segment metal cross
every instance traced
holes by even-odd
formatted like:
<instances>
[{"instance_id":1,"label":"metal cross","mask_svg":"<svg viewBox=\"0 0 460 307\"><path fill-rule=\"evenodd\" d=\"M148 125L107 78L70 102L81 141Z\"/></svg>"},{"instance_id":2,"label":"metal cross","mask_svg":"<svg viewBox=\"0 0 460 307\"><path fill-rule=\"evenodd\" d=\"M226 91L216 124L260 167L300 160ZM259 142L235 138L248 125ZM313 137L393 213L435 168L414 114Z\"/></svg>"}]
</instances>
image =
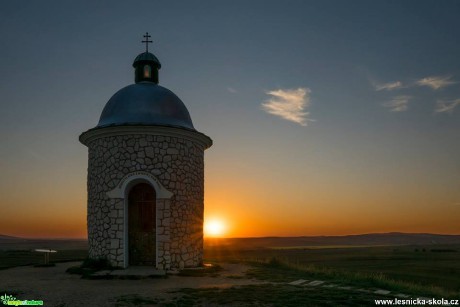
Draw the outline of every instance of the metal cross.
<instances>
[{"instance_id":1,"label":"metal cross","mask_svg":"<svg viewBox=\"0 0 460 307\"><path fill-rule=\"evenodd\" d=\"M152 41L148 39L151 37L148 33L147 31L146 34L142 36L146 39L142 41L142 43L146 43L146 52L148 52L148 43L152 43Z\"/></svg>"}]
</instances>

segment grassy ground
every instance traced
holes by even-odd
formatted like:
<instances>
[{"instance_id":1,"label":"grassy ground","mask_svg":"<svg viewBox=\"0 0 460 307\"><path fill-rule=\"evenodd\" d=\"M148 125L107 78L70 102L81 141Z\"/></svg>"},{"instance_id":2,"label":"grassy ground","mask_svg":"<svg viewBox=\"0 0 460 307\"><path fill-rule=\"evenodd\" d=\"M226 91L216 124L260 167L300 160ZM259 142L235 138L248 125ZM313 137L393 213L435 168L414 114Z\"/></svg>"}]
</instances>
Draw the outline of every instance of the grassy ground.
<instances>
[{"instance_id":1,"label":"grassy ground","mask_svg":"<svg viewBox=\"0 0 460 307\"><path fill-rule=\"evenodd\" d=\"M0 250L0 269L5 269L11 267L18 266L31 265L44 264L44 257L43 253L34 252L33 250ZM82 260L87 257L87 250L65 250L59 251L55 253L50 254L50 262L58 262L69 261Z\"/></svg>"},{"instance_id":2,"label":"grassy ground","mask_svg":"<svg viewBox=\"0 0 460 307\"><path fill-rule=\"evenodd\" d=\"M312 249L308 248L278 249L240 250L225 250L221 247L205 250L205 257L217 260L225 259L231 261L245 261L266 262L273 257L291 265L326 271L334 271L367 275L382 276L386 278L420 285L424 287L436 287L452 291L460 292L460 245L443 246L431 245L429 246L403 246L369 247Z\"/></svg>"},{"instance_id":3,"label":"grassy ground","mask_svg":"<svg viewBox=\"0 0 460 307\"><path fill-rule=\"evenodd\" d=\"M229 249L224 246L215 246L205 249L205 259L211 262L231 261L252 263L253 267L248 273L248 277L267 281L267 284L217 289L213 288L199 289L183 289L176 293L172 293L173 301L164 301L162 297L153 299L140 297L120 297L116 303L121 306L147 305L154 303L173 306L237 304L246 305L294 306L303 305L316 306L339 305L344 306L353 305L374 305L374 298L386 298L365 292L317 287L298 287L285 284L298 279L317 280L325 280L330 283L358 288L379 288L389 290L393 293L402 293L418 296L428 296L450 298L460 298L460 245L427 245L425 246L406 246L348 247L328 246L324 249L304 247L284 248L280 249L262 248L253 250ZM43 255L29 250L0 250L0 269L20 265L38 264L43 262ZM83 260L87 255L87 249L68 249L51 255L51 262L77 260ZM273 258L278 260L270 263ZM189 275L196 274L193 270Z\"/></svg>"},{"instance_id":4,"label":"grassy ground","mask_svg":"<svg viewBox=\"0 0 460 307\"><path fill-rule=\"evenodd\" d=\"M380 279L369 276L337 273L338 271L314 270L301 266L294 268L289 264L273 259L267 263L252 263L253 267L247 273L247 277L265 281L265 284L243 286L224 288L199 288L195 289L187 288L170 292L170 299L165 299L160 297L146 298L137 296L129 297L118 297L117 306L129 306L155 304L163 306L219 306L223 305L230 306L375 306L375 300L382 299L394 299L396 293L404 293L413 298L418 297L431 297L451 299L458 298L458 294L454 294L443 290L414 286L413 284L396 282L386 279ZM286 283L299 279L312 280L322 279L326 281L328 285L335 284L334 288L319 286L314 287L306 286L293 286ZM363 288L369 290L383 288L393 290L392 294L384 295L378 295L368 291L364 292ZM340 285L353 287L353 289L339 289Z\"/></svg>"},{"instance_id":5,"label":"grassy ground","mask_svg":"<svg viewBox=\"0 0 460 307\"><path fill-rule=\"evenodd\" d=\"M441 298L455 298L459 296L460 292L448 290L443 288L430 286L424 286L416 283L392 279L382 274L378 274L360 273L330 269L319 269L315 267L299 265L295 265L274 259L266 263L253 263L253 268L248 271L247 275L254 278L275 282L288 282L300 279L311 280L322 280L330 284L341 286L350 286L356 289L361 288L372 290L383 289L391 291L395 294L402 293L410 295L414 297L417 296L423 297L430 296Z\"/></svg>"},{"instance_id":6,"label":"grassy ground","mask_svg":"<svg viewBox=\"0 0 460 307\"><path fill-rule=\"evenodd\" d=\"M222 289L211 288L199 289L183 289L179 292L181 296L175 300L170 302L171 306L214 306L218 305L239 306L375 306L374 300L387 298L360 292L353 292L342 290L323 288L309 288L285 285L265 284L263 285L252 285Z\"/></svg>"},{"instance_id":7,"label":"grassy ground","mask_svg":"<svg viewBox=\"0 0 460 307\"><path fill-rule=\"evenodd\" d=\"M160 304L162 300L158 299L153 299L144 297L137 295L124 295L122 296L121 296L116 299L115 306L143 306L147 305L150 306Z\"/></svg>"},{"instance_id":8,"label":"grassy ground","mask_svg":"<svg viewBox=\"0 0 460 307\"><path fill-rule=\"evenodd\" d=\"M235 286L227 288L186 288L173 291L168 299L160 297L121 296L117 300L117 306L130 306L156 304L163 306L280 306L375 306L374 299L392 299L392 296L383 296L357 290L347 290L336 288L323 287L293 286L286 283L297 279L318 277L318 274L312 274L288 267L277 262L272 262L265 264L257 264L248 272L247 277L265 281L268 283L256 285Z\"/></svg>"}]
</instances>

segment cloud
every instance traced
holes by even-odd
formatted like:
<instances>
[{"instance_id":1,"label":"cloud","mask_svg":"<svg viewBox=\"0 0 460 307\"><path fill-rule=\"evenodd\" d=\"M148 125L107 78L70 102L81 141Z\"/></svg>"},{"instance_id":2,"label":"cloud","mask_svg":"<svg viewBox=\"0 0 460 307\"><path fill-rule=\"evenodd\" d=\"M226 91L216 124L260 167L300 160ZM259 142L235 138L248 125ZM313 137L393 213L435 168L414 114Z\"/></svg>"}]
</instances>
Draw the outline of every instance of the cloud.
<instances>
[{"instance_id":1,"label":"cloud","mask_svg":"<svg viewBox=\"0 0 460 307\"><path fill-rule=\"evenodd\" d=\"M231 87L227 87L227 90L231 93L237 93L237 90Z\"/></svg>"},{"instance_id":2,"label":"cloud","mask_svg":"<svg viewBox=\"0 0 460 307\"><path fill-rule=\"evenodd\" d=\"M395 97L391 100L387 102L383 103L383 106L388 108L393 112L401 112L407 110L409 101L409 100L413 97L405 95L401 95L403 96L397 96Z\"/></svg>"},{"instance_id":3,"label":"cloud","mask_svg":"<svg viewBox=\"0 0 460 307\"><path fill-rule=\"evenodd\" d=\"M457 99L448 101L442 100L438 100L436 106L435 112L440 113L452 113L456 106L459 105L460 105L460 99Z\"/></svg>"},{"instance_id":4,"label":"cloud","mask_svg":"<svg viewBox=\"0 0 460 307\"><path fill-rule=\"evenodd\" d=\"M404 86L402 84L400 81L394 81L396 82L392 82L383 84L377 84L375 83L373 84L376 91L386 90L388 91L398 89Z\"/></svg>"},{"instance_id":5,"label":"cloud","mask_svg":"<svg viewBox=\"0 0 460 307\"><path fill-rule=\"evenodd\" d=\"M445 77L439 76L434 76L430 77L426 77L416 81L416 84L420 86L427 86L435 90L457 83L456 81L451 80L451 76L443 76Z\"/></svg>"},{"instance_id":6,"label":"cloud","mask_svg":"<svg viewBox=\"0 0 460 307\"><path fill-rule=\"evenodd\" d=\"M269 91L265 93L271 97L261 104L263 110L269 113L299 124L303 126L307 126L307 121L314 121L308 118L309 114L306 110L310 104L310 95L311 90L307 88L300 88L296 89L282 89Z\"/></svg>"}]
</instances>

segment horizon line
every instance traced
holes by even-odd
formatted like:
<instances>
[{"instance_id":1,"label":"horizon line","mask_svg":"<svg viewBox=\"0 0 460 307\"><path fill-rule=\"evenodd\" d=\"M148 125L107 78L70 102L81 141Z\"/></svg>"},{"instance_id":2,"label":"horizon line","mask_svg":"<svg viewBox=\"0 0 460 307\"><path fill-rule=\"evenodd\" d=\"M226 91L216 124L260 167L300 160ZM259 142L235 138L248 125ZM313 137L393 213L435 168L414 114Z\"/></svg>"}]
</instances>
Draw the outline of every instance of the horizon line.
<instances>
[{"instance_id":1,"label":"horizon line","mask_svg":"<svg viewBox=\"0 0 460 307\"><path fill-rule=\"evenodd\" d=\"M455 234L451 233L439 233L417 232L404 232L392 231L390 232L380 232L360 233L356 234L334 235L304 235L282 236L271 235L263 236L234 237L223 237L204 236L203 239L245 239L268 238L292 238L315 237L342 237L353 236L376 235L394 234L407 235L427 235L450 236L460 236L460 233ZM88 237L73 238L75 237L24 237L2 234L0 234L0 238L6 239L10 238L11 239L34 240L88 240Z\"/></svg>"}]
</instances>

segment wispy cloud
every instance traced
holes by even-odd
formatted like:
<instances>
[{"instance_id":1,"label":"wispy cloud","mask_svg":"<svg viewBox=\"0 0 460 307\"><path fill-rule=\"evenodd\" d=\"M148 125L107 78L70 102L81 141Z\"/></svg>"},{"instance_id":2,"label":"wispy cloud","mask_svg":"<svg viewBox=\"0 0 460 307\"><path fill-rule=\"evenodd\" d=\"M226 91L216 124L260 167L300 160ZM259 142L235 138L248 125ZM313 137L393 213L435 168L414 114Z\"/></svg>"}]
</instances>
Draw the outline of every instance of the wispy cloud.
<instances>
[{"instance_id":1,"label":"wispy cloud","mask_svg":"<svg viewBox=\"0 0 460 307\"><path fill-rule=\"evenodd\" d=\"M272 90L265 93L271 97L261 104L263 110L269 113L299 124L303 126L307 126L307 121L314 121L308 118L310 113L306 111L310 104L310 94L311 90L307 88L300 88L296 89L286 89Z\"/></svg>"},{"instance_id":2,"label":"wispy cloud","mask_svg":"<svg viewBox=\"0 0 460 307\"><path fill-rule=\"evenodd\" d=\"M228 92L233 93L237 93L237 90L231 87L227 87Z\"/></svg>"},{"instance_id":3,"label":"wispy cloud","mask_svg":"<svg viewBox=\"0 0 460 307\"><path fill-rule=\"evenodd\" d=\"M413 97L405 95L401 95L403 96L397 96L395 97L391 100L387 102L383 103L383 106L388 108L393 112L401 112L407 110L409 101L409 100Z\"/></svg>"},{"instance_id":4,"label":"wispy cloud","mask_svg":"<svg viewBox=\"0 0 460 307\"><path fill-rule=\"evenodd\" d=\"M416 84L420 86L426 86L431 88L435 90L457 83L456 81L451 80L452 76L432 76L430 77L426 77L416 81Z\"/></svg>"},{"instance_id":5,"label":"wispy cloud","mask_svg":"<svg viewBox=\"0 0 460 307\"><path fill-rule=\"evenodd\" d=\"M456 106L460 105L460 99L454 99L456 100L451 100L447 101L443 100L438 100L436 104L436 107L435 112L440 113L452 113Z\"/></svg>"},{"instance_id":6,"label":"wispy cloud","mask_svg":"<svg viewBox=\"0 0 460 307\"><path fill-rule=\"evenodd\" d=\"M396 82L392 82L381 84L373 83L374 87L376 91L386 90L388 91L398 89L403 87L402 83L399 81L394 81Z\"/></svg>"}]
</instances>

